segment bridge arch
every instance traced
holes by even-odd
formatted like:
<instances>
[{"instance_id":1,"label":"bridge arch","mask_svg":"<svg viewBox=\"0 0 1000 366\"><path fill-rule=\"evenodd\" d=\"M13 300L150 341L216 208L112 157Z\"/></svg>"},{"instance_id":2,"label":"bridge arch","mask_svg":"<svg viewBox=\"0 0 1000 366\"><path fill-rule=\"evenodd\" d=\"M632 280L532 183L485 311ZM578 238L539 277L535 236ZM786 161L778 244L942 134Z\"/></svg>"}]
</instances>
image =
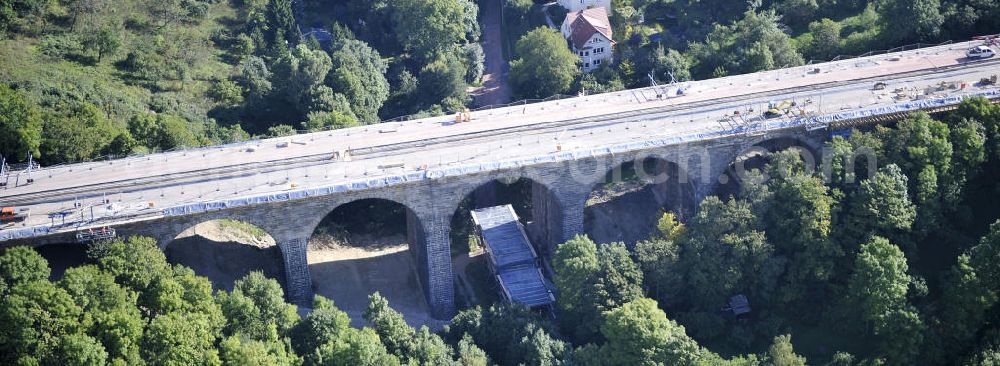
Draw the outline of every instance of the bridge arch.
<instances>
[{"instance_id":1,"label":"bridge arch","mask_svg":"<svg viewBox=\"0 0 1000 366\"><path fill-rule=\"evenodd\" d=\"M393 306L408 318L426 318L432 314L427 297L428 273L425 221L407 200L365 193L350 200L331 203L318 211L315 220L303 224L308 238L306 260L313 293L332 299L355 320L360 320L368 302L366 297L376 291L386 297Z\"/></svg>"},{"instance_id":2,"label":"bridge arch","mask_svg":"<svg viewBox=\"0 0 1000 366\"><path fill-rule=\"evenodd\" d=\"M606 173L589 184L589 194L585 205L583 226L584 232L594 240L601 243L623 241L629 246L649 237L655 229L657 221L663 212L671 212L682 219L693 213L696 205L696 184L684 165L676 163L675 159L658 154L639 154L612 159Z\"/></svg>"},{"instance_id":3,"label":"bridge arch","mask_svg":"<svg viewBox=\"0 0 1000 366\"><path fill-rule=\"evenodd\" d=\"M286 274L282 264L282 251L268 231L249 220L212 216L187 220L188 224L173 237L159 243L168 261L173 264L180 264L192 268L196 274L207 277L217 289L232 290L235 281L254 271L259 271L285 285Z\"/></svg>"},{"instance_id":4,"label":"bridge arch","mask_svg":"<svg viewBox=\"0 0 1000 366\"><path fill-rule=\"evenodd\" d=\"M721 197L737 196L748 172L756 169L763 169L767 163L769 154L790 150L796 151L806 164L806 169L812 173L821 162L822 145L813 139L793 134L781 134L764 138L743 149L737 153L721 173L717 175L717 180L712 192Z\"/></svg>"},{"instance_id":5,"label":"bridge arch","mask_svg":"<svg viewBox=\"0 0 1000 366\"><path fill-rule=\"evenodd\" d=\"M451 245L452 269L456 282L456 299L462 306L487 305L498 300L498 288L490 275L482 245L475 236L475 227L472 221L470 211L481 208L511 204L537 253L544 258L551 255L553 249L562 239L564 206L555 191L550 188L550 183L544 181L542 175L522 170L514 170L482 176L468 182L456 195L461 198L454 203L449 226L449 240Z\"/></svg>"},{"instance_id":6,"label":"bridge arch","mask_svg":"<svg viewBox=\"0 0 1000 366\"><path fill-rule=\"evenodd\" d=\"M467 244L467 235L472 233L470 210L500 205L511 204L540 255L550 255L553 247L561 241L563 233L562 218L566 206L552 184L539 172L524 170L517 170L486 175L467 183L458 193L459 201L455 202L450 222L452 244L460 247Z\"/></svg>"}]
</instances>

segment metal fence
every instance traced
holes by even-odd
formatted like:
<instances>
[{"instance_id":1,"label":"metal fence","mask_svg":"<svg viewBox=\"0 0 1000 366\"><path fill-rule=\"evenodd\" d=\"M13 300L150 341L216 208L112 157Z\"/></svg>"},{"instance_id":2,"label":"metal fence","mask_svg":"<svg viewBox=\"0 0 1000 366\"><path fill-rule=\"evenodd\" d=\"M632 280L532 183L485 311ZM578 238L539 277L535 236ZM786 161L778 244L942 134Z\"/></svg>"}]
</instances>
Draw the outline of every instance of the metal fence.
<instances>
[{"instance_id":1,"label":"metal fence","mask_svg":"<svg viewBox=\"0 0 1000 366\"><path fill-rule=\"evenodd\" d=\"M943 42L934 44L932 43L918 43L906 45L889 49L883 50L870 51L859 55L838 55L829 60L809 60L805 65L811 65L815 63L821 63L838 61L873 56L883 54L887 54L925 48L936 47L954 43L951 39Z\"/></svg>"}]
</instances>

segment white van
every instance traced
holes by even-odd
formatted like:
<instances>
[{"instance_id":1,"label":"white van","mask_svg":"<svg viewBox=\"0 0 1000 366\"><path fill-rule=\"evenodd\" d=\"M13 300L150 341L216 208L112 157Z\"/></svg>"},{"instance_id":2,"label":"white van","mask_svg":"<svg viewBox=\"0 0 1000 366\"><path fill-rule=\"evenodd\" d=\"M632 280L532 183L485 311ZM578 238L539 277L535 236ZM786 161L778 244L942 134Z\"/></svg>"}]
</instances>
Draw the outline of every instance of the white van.
<instances>
[{"instance_id":1,"label":"white van","mask_svg":"<svg viewBox=\"0 0 1000 366\"><path fill-rule=\"evenodd\" d=\"M989 47L985 46L978 46L968 50L966 54L968 58L975 59L982 59L992 57L996 54L994 50Z\"/></svg>"}]
</instances>

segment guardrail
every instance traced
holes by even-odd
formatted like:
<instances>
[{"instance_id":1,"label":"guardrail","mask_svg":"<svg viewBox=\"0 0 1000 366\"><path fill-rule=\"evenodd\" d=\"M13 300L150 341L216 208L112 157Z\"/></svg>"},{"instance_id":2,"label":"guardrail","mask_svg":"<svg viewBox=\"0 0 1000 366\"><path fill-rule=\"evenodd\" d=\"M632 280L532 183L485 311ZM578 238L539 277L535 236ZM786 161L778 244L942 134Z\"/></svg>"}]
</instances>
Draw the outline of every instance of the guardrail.
<instances>
[{"instance_id":1,"label":"guardrail","mask_svg":"<svg viewBox=\"0 0 1000 366\"><path fill-rule=\"evenodd\" d=\"M821 63L838 61L872 56L882 54L886 54L924 48L936 47L954 43L951 39L943 42L934 44L932 43L918 43L882 50L870 51L860 55L838 55L829 60L809 60L805 65L811 65L815 63Z\"/></svg>"}]
</instances>

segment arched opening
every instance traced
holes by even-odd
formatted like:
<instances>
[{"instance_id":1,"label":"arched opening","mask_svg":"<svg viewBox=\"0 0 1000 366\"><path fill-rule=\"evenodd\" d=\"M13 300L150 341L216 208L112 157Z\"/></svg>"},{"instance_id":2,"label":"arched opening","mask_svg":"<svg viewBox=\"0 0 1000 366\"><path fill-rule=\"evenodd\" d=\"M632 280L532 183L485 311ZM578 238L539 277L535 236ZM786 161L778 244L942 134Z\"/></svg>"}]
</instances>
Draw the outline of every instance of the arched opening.
<instances>
[{"instance_id":1,"label":"arched opening","mask_svg":"<svg viewBox=\"0 0 1000 366\"><path fill-rule=\"evenodd\" d=\"M207 277L213 284L215 288L231 291L235 281L254 271L261 271L268 277L283 282L281 253L273 238L265 230L246 222L229 219L220 219L202 222L182 232L167 245L164 251L168 261L173 264L179 264L192 268L196 274Z\"/></svg>"},{"instance_id":2,"label":"arched opening","mask_svg":"<svg viewBox=\"0 0 1000 366\"><path fill-rule=\"evenodd\" d=\"M309 250L307 255L314 293L334 300L339 308L349 314L355 322L362 322L362 315L368 303L367 296L377 291L383 295L395 309L404 315L411 324L425 324L431 317L424 290L426 262L423 258L423 231L419 220L413 211L400 203L383 199L362 199L338 206L325 217L314 230L308 244Z\"/></svg>"},{"instance_id":3,"label":"arched opening","mask_svg":"<svg viewBox=\"0 0 1000 366\"><path fill-rule=\"evenodd\" d=\"M50 276L50 280L54 281L60 279L67 269L90 263L87 253L87 244L77 243L58 243L54 244L47 244L34 248L40 255L46 259L51 270Z\"/></svg>"},{"instance_id":4,"label":"arched opening","mask_svg":"<svg viewBox=\"0 0 1000 366\"><path fill-rule=\"evenodd\" d=\"M453 272L455 279L457 307L462 308L478 305L488 305L500 300L499 293L500 289L488 267L484 249L478 239L470 212L477 209L503 205L511 205L528 235L535 250L544 260L551 254L553 246L557 244L561 235L560 220L561 210L559 202L545 185L528 178L518 177L508 177L491 180L478 186L464 197L452 215L450 229L450 236Z\"/></svg>"},{"instance_id":5,"label":"arched opening","mask_svg":"<svg viewBox=\"0 0 1000 366\"><path fill-rule=\"evenodd\" d=\"M625 162L608 171L602 180L595 184L587 200L584 216L584 231L591 239L599 243L622 242L630 246L651 236L655 230L657 221L661 217L663 212L673 212L682 220L693 212L695 204L695 191L686 171L674 162L652 157L647 157L642 159Z\"/></svg>"},{"instance_id":6,"label":"arched opening","mask_svg":"<svg viewBox=\"0 0 1000 366\"><path fill-rule=\"evenodd\" d=\"M718 179L718 183L714 191L715 195L723 198L737 196L747 175L747 172L764 169L769 160L769 154L787 150L793 150L799 153L810 169L814 169L820 160L818 152L803 141L792 137L781 137L762 141L744 151L731 162L725 171Z\"/></svg>"}]
</instances>

